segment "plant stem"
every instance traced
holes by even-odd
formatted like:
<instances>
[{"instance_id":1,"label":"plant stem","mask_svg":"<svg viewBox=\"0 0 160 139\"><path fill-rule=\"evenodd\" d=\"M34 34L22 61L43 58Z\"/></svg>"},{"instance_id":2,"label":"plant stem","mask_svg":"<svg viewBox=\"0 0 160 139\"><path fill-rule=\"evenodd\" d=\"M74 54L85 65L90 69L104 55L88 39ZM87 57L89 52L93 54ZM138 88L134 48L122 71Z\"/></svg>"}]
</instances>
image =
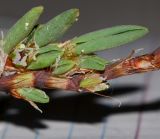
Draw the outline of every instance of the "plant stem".
<instances>
[{"instance_id":1,"label":"plant stem","mask_svg":"<svg viewBox=\"0 0 160 139\"><path fill-rule=\"evenodd\" d=\"M67 78L57 77L53 77L52 73L49 71L44 70L40 70L38 71L28 71L30 72L24 71L23 73L6 76L2 76L0 79L0 90L9 90L14 88L27 87L33 87L51 89L55 88L67 90L80 91L88 91L84 88L80 88L80 82L87 77L89 73L86 74L82 73L73 75ZM123 76L125 76L137 73L141 73L150 71L159 70L160 68L160 47L153 52L153 53L135 57L133 58L130 56L126 58L114 63L107 66L106 67L104 73L91 73L92 75L94 74L98 78L103 78L105 82L109 80L117 78Z\"/></svg>"}]
</instances>

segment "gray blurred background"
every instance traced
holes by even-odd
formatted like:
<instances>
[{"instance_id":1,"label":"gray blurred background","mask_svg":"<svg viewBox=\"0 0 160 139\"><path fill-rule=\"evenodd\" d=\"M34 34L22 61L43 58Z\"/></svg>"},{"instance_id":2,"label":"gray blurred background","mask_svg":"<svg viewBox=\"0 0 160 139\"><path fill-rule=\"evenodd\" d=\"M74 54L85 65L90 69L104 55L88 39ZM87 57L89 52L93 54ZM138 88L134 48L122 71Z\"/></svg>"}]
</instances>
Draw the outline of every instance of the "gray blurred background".
<instances>
[{"instance_id":1,"label":"gray blurred background","mask_svg":"<svg viewBox=\"0 0 160 139\"><path fill-rule=\"evenodd\" d=\"M112 96L114 99L106 99L90 94L78 94L75 92L67 92L56 90L53 92L47 90L51 97L51 101L48 105L40 106L45 113L41 114L34 110L27 104L25 103L6 96L0 99L1 108L0 135L0 139L19 139L23 138L46 139L108 139L151 139L149 138L159 139L160 135L159 131L160 127L160 98L160 86L159 88L160 76L159 71L149 73L124 77L111 81L111 90L104 92L107 95ZM0 0L0 28L5 31L13 25L23 14L34 6L43 5L45 10L39 22L43 23L65 10L72 8L80 8L80 15L79 20L68 32L61 40L63 41L79 35L85 33L99 29L116 25L131 24L143 25L149 28L150 34L137 41L115 49L111 49L107 51L98 52L99 55L110 60L125 57L134 49L144 48L144 50L135 55L138 55L153 51L156 48L160 46L160 0L22 0ZM114 100L115 98L122 102L121 107L118 107L118 102Z\"/></svg>"}]
</instances>

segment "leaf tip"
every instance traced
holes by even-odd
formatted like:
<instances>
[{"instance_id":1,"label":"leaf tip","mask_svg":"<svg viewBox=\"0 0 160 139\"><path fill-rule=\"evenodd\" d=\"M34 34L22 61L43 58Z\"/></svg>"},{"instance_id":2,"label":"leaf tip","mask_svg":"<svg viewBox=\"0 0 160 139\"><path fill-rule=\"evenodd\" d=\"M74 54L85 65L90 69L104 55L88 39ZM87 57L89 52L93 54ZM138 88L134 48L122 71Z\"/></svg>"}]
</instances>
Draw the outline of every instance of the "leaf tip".
<instances>
[{"instance_id":1,"label":"leaf tip","mask_svg":"<svg viewBox=\"0 0 160 139\"><path fill-rule=\"evenodd\" d=\"M80 10L77 8L72 9L75 11L77 18L80 14Z\"/></svg>"},{"instance_id":2,"label":"leaf tip","mask_svg":"<svg viewBox=\"0 0 160 139\"><path fill-rule=\"evenodd\" d=\"M38 6L31 9L33 10L40 13L44 11L44 7L42 6Z\"/></svg>"}]
</instances>

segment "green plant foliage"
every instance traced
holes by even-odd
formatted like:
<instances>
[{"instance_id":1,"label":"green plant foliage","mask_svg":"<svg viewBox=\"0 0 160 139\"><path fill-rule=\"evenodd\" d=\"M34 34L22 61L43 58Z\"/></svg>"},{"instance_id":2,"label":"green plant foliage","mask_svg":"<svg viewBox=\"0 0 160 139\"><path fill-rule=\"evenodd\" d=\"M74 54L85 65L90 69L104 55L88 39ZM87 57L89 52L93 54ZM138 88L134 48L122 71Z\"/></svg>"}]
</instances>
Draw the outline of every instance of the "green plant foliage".
<instances>
[{"instance_id":1,"label":"green plant foliage","mask_svg":"<svg viewBox=\"0 0 160 139\"><path fill-rule=\"evenodd\" d=\"M4 49L5 53L10 53L15 46L27 37L32 30L40 16L43 11L43 7L41 6L33 8L17 21L13 27L12 26L6 35L4 39Z\"/></svg>"},{"instance_id":2,"label":"green plant foliage","mask_svg":"<svg viewBox=\"0 0 160 139\"><path fill-rule=\"evenodd\" d=\"M40 47L41 47L48 44L48 43L56 41L66 32L77 19L77 18L79 15L79 10L77 9L72 9L68 10L55 17L49 21L49 22L45 24L35 32L34 39L35 43Z\"/></svg>"}]
</instances>

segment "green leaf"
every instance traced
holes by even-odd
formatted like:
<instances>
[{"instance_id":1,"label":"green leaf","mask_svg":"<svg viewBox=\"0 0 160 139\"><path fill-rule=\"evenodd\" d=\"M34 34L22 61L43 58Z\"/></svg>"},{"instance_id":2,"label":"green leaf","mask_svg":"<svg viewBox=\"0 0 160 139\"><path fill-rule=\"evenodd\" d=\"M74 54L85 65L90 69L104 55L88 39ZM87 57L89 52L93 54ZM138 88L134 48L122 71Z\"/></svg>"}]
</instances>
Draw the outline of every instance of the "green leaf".
<instances>
[{"instance_id":1,"label":"green leaf","mask_svg":"<svg viewBox=\"0 0 160 139\"><path fill-rule=\"evenodd\" d=\"M77 9L72 9L68 10L62 13L51 20L43 26L36 31L34 36L34 40L36 44L40 47L41 47L48 44L48 43L56 41L66 32L77 19L77 18L79 15L79 10Z\"/></svg>"},{"instance_id":2,"label":"green leaf","mask_svg":"<svg viewBox=\"0 0 160 139\"><path fill-rule=\"evenodd\" d=\"M17 93L19 93L21 97L22 97L27 100L40 103L48 103L49 102L49 98L47 94L43 91L35 88L18 88L17 91Z\"/></svg>"},{"instance_id":3,"label":"green leaf","mask_svg":"<svg viewBox=\"0 0 160 139\"><path fill-rule=\"evenodd\" d=\"M107 31L107 29L104 29L104 31L102 30L93 32L78 38L73 39L73 43L76 43L75 50L74 50L76 54L87 54L92 53L97 51L101 51L106 49L110 49L111 48L120 46L126 44L130 42L132 42L143 36L147 33L148 33L148 29L144 27L131 25L129 26L124 26L114 27L110 29L108 29L110 31Z\"/></svg>"},{"instance_id":4,"label":"green leaf","mask_svg":"<svg viewBox=\"0 0 160 139\"><path fill-rule=\"evenodd\" d=\"M78 37L75 37L73 40L74 43L82 43L87 42L93 40L97 40L98 38L107 37L118 34L130 31L142 29L147 31L148 33L148 29L144 27L135 25L118 25L120 26L109 27L111 28L106 28L91 32L85 34Z\"/></svg>"},{"instance_id":5,"label":"green leaf","mask_svg":"<svg viewBox=\"0 0 160 139\"><path fill-rule=\"evenodd\" d=\"M61 51L61 50L58 46L58 44L54 43L56 44L49 44L45 46L38 49L38 54L46 53L52 51Z\"/></svg>"},{"instance_id":6,"label":"green leaf","mask_svg":"<svg viewBox=\"0 0 160 139\"><path fill-rule=\"evenodd\" d=\"M39 25L35 25L31 32L25 39L23 42L24 43L28 46L31 44L33 44L33 38L35 31L39 28L43 26L42 24L37 24Z\"/></svg>"},{"instance_id":7,"label":"green leaf","mask_svg":"<svg viewBox=\"0 0 160 139\"><path fill-rule=\"evenodd\" d=\"M31 62L27 68L27 69L34 70L46 68L50 66L55 62L56 62L56 60L59 56L63 55L63 52L57 51L52 51L50 52L44 53L37 56L36 60Z\"/></svg>"},{"instance_id":8,"label":"green leaf","mask_svg":"<svg viewBox=\"0 0 160 139\"><path fill-rule=\"evenodd\" d=\"M28 35L32 30L40 16L43 11L43 7L41 6L33 8L17 21L13 27L11 27L11 28L6 35L4 39L4 50L6 53L10 53L14 47L28 36Z\"/></svg>"},{"instance_id":9,"label":"green leaf","mask_svg":"<svg viewBox=\"0 0 160 139\"><path fill-rule=\"evenodd\" d=\"M102 82L102 80L98 78L90 77L83 79L80 83L80 87L83 88L94 87Z\"/></svg>"},{"instance_id":10,"label":"green leaf","mask_svg":"<svg viewBox=\"0 0 160 139\"><path fill-rule=\"evenodd\" d=\"M71 60L66 60L65 59L61 60L58 64L58 65L53 72L54 75L58 75L63 74L69 71L70 70L75 66L75 62Z\"/></svg>"},{"instance_id":11,"label":"green leaf","mask_svg":"<svg viewBox=\"0 0 160 139\"><path fill-rule=\"evenodd\" d=\"M79 60L79 64L77 65L81 68L88 69L100 70L104 70L106 65L108 64L108 61L105 59L101 58L97 56L82 56Z\"/></svg>"}]
</instances>

